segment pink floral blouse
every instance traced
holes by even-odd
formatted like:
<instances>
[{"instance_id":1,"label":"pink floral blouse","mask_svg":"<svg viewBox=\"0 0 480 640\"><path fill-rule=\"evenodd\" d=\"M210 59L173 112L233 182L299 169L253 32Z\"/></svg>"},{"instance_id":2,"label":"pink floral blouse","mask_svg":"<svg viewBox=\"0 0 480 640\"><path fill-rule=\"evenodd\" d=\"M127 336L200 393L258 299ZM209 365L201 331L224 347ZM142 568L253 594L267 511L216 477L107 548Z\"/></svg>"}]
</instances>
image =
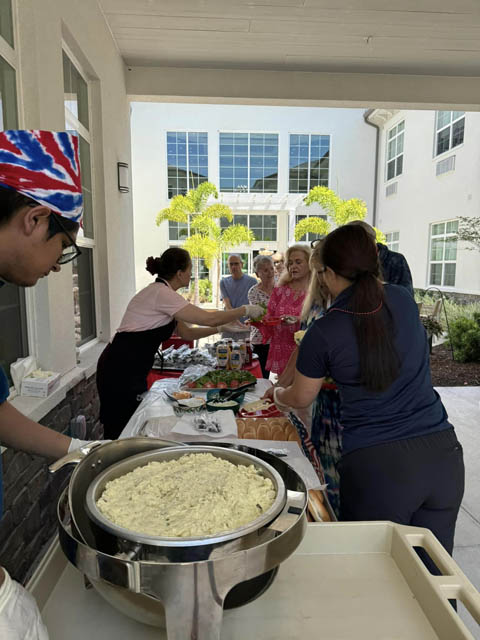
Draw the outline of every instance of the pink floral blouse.
<instances>
[{"instance_id":1,"label":"pink floral blouse","mask_svg":"<svg viewBox=\"0 0 480 640\"><path fill-rule=\"evenodd\" d=\"M269 353L267 361L266 368L274 373L281 374L285 368L291 354L295 348L294 333L299 330L300 326L299 322L292 325L281 324L268 327L271 336ZM282 316L287 315L300 317L306 292L293 290L289 285L283 285L275 288L272 293L268 305L267 316Z\"/></svg>"}]
</instances>

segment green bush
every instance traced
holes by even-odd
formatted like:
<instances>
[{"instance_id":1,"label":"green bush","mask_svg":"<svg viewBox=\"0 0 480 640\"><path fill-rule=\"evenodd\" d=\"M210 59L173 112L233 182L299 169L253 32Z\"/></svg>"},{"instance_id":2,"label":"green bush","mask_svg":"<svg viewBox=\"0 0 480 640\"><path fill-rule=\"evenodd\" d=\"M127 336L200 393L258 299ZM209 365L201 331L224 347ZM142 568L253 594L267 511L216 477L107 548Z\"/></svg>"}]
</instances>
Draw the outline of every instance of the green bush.
<instances>
[{"instance_id":1,"label":"green bush","mask_svg":"<svg viewBox=\"0 0 480 640\"><path fill-rule=\"evenodd\" d=\"M453 348L455 355L455 359L461 362L480 362L480 312L474 312L471 317L464 316L450 322L449 342Z\"/></svg>"},{"instance_id":2,"label":"green bush","mask_svg":"<svg viewBox=\"0 0 480 640\"><path fill-rule=\"evenodd\" d=\"M212 282L208 279L199 279L199 293L200 303L212 302ZM194 297L195 285L194 280L191 280L188 296L189 301L193 301Z\"/></svg>"}]
</instances>

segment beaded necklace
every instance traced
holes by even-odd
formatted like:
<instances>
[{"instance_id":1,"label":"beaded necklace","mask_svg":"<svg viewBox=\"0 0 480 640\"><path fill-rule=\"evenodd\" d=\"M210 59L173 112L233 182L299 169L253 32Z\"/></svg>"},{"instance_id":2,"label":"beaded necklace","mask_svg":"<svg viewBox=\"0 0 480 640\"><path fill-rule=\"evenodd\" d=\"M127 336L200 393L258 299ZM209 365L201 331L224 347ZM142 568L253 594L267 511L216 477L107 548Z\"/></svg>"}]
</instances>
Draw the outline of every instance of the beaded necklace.
<instances>
[{"instance_id":1,"label":"beaded necklace","mask_svg":"<svg viewBox=\"0 0 480 640\"><path fill-rule=\"evenodd\" d=\"M378 307L372 311L366 312L355 312L348 310L335 307L333 308L328 309L327 313L331 312L332 311L338 311L354 315L371 315L376 313L381 310L382 306L383 306L383 302L381 301Z\"/></svg>"}]
</instances>

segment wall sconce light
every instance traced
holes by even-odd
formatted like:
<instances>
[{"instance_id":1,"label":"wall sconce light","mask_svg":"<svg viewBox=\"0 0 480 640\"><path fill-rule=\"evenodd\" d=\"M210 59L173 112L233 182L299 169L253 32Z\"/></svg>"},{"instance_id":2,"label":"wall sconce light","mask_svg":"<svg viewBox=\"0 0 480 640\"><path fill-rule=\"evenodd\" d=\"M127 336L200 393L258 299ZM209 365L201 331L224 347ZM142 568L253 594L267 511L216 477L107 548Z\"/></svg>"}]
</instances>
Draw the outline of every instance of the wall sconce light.
<instances>
[{"instance_id":1,"label":"wall sconce light","mask_svg":"<svg viewBox=\"0 0 480 640\"><path fill-rule=\"evenodd\" d=\"M130 191L129 180L129 170L128 172L129 164L122 162L117 162L118 186L118 190L123 193L127 193Z\"/></svg>"}]
</instances>

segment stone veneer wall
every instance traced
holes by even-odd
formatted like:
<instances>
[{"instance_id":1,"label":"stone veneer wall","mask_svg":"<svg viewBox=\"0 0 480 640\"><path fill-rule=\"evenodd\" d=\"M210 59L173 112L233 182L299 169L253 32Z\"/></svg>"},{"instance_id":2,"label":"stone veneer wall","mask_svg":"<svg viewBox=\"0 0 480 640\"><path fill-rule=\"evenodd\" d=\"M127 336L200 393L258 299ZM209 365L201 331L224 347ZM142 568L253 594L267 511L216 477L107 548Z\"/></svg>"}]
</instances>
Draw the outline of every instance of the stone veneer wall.
<instances>
[{"instance_id":1,"label":"stone veneer wall","mask_svg":"<svg viewBox=\"0 0 480 640\"><path fill-rule=\"evenodd\" d=\"M455 302L463 305L480 302L480 295L474 294L463 293L451 291L445 292L444 290L443 294L445 298L450 299ZM436 297L438 296L438 291L432 290L427 291L424 289L419 288L415 288L415 292L422 294L427 294Z\"/></svg>"},{"instance_id":2,"label":"stone veneer wall","mask_svg":"<svg viewBox=\"0 0 480 640\"><path fill-rule=\"evenodd\" d=\"M13 578L24 584L35 570L57 531L56 507L60 493L67 484L72 468L64 469L53 475L48 472L48 462L43 458L8 449L3 454L4 513L0 525L0 565L4 566ZM87 426L86 439L95 439L103 437L103 429L98 420L99 404L94 375L88 379L83 380L68 392L65 399L43 418L40 423L63 433L68 433L71 419L79 415L85 415Z\"/></svg>"}]
</instances>

